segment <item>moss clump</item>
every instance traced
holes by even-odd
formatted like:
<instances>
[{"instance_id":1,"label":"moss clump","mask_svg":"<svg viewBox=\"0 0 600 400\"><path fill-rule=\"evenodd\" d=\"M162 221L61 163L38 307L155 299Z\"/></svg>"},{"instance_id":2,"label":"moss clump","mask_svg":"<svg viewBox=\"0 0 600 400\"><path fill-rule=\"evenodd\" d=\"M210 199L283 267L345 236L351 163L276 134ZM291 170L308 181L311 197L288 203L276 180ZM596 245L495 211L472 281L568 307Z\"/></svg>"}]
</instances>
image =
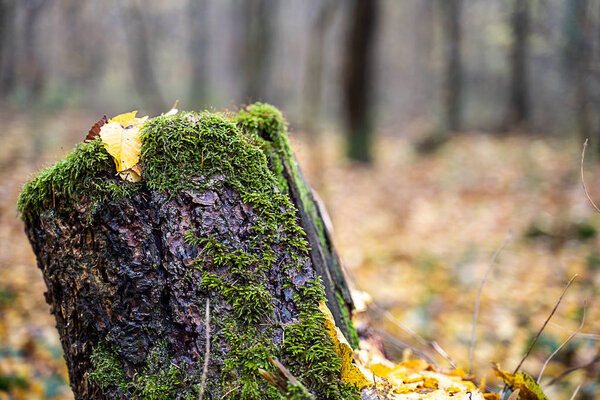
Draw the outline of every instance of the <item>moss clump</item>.
<instances>
[{"instance_id":1,"label":"moss clump","mask_svg":"<svg viewBox=\"0 0 600 400\"><path fill-rule=\"evenodd\" d=\"M117 390L119 394L127 398L134 398L142 400L169 400L177 398L187 400L197 399L199 393L199 385L190 385L191 378L179 367L169 362L165 343L160 343L149 352L145 362L146 366L143 370L136 372L131 379L127 379L119 359L117 350L102 340L92 354L91 361L95 369L87 377L97 385L105 394L112 390Z\"/></svg>"},{"instance_id":2,"label":"moss clump","mask_svg":"<svg viewBox=\"0 0 600 400\"><path fill-rule=\"evenodd\" d=\"M87 198L92 209L99 201L109 198L117 199L131 196L140 189L142 185L112 178L111 168L113 163L98 137L96 140L79 144L67 157L40 173L36 178L25 184L18 201L17 208L23 219L29 219L44 212L53 212L59 208L69 213L76 204L85 204L85 198Z\"/></svg>"}]
</instances>

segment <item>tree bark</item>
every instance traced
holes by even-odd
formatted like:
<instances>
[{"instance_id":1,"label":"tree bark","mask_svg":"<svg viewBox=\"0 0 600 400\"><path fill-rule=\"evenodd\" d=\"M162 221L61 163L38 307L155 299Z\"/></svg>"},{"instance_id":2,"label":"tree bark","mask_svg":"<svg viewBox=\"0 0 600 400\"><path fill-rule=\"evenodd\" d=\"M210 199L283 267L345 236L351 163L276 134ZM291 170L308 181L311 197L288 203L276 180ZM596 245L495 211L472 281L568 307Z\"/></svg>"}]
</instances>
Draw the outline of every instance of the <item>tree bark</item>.
<instances>
[{"instance_id":1,"label":"tree bark","mask_svg":"<svg viewBox=\"0 0 600 400\"><path fill-rule=\"evenodd\" d=\"M343 85L345 105L345 116L348 146L347 153L350 159L367 163L371 161L372 130L373 128L371 99L372 93L372 70L374 62L373 55L374 40L378 19L379 0L353 0L351 10L349 14L346 49L344 60L344 81Z\"/></svg>"},{"instance_id":2,"label":"tree bark","mask_svg":"<svg viewBox=\"0 0 600 400\"><path fill-rule=\"evenodd\" d=\"M259 375L259 370L274 370L268 357L277 358L299 380L301 388L320 399L358 399L358 394L340 381L340 364L317 307L326 298L338 326L351 338L353 330L349 321L352 303L331 241L319 218L285 137L285 123L276 109L259 103L239 113L237 126L215 115L182 114L152 121L145 131L142 162L144 181L137 184L120 181L99 140L79 146L68 159L47 170L25 187L19 203L27 232L48 289L46 298L56 319L69 371L70 382L76 399L188 399L207 398L278 399L283 397ZM81 189L90 182L89 188L105 188L108 192L91 192ZM177 183L179 189L163 185L168 178Z\"/></svg>"}]
</instances>

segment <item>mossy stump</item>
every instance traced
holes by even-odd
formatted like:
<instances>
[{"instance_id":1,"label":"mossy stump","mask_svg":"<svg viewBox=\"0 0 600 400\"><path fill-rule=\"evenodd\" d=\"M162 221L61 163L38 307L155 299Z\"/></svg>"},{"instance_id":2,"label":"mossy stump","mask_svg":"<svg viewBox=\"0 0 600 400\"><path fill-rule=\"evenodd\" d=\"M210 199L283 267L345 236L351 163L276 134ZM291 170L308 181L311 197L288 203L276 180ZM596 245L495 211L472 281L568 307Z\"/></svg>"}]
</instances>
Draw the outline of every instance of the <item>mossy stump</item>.
<instances>
[{"instance_id":1,"label":"mossy stump","mask_svg":"<svg viewBox=\"0 0 600 400\"><path fill-rule=\"evenodd\" d=\"M357 390L340 382L340 360L324 327L323 317L317 306L325 299L338 325L355 346L357 338L349 320L352 303L335 252L311 194L292 155L286 135L286 123L276 108L259 102L237 113L182 113L150 119L142 129L142 182L126 182L117 176L113 162L99 138L78 145L66 159L45 170L25 186L18 205L47 287L46 298L56 319L68 367L71 386L76 399L196 399L202 394L205 399L270 399L295 398L340 399L359 398ZM270 358L279 360L300 382L275 389L261 376L260 370L275 371Z\"/></svg>"}]
</instances>

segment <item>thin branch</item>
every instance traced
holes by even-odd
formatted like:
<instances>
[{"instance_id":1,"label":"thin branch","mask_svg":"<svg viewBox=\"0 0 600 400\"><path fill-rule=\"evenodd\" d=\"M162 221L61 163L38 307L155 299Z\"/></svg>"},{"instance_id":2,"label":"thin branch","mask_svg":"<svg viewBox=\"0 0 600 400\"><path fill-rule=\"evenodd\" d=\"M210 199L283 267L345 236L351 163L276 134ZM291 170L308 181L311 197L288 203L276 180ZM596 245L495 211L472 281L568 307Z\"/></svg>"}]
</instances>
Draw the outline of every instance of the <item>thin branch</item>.
<instances>
[{"instance_id":1,"label":"thin branch","mask_svg":"<svg viewBox=\"0 0 600 400\"><path fill-rule=\"evenodd\" d=\"M509 230L505 238L499 248L495 252L490 260L489 264L479 286L477 295L476 300L472 326L471 339L469 354L469 374L471 374L473 369L473 357L474 353L475 339L476 325L479 313L481 296L483 287L492 268L495 263L497 258L499 254L502 250L508 243L513 233Z\"/></svg>"},{"instance_id":2,"label":"thin branch","mask_svg":"<svg viewBox=\"0 0 600 400\"><path fill-rule=\"evenodd\" d=\"M529 347L526 353L521 360L515 369L513 374L517 373L519 369L531 352L539 337L554 314L562 300L563 296L574 280L579 274L575 274L566 285L552 311L536 335Z\"/></svg>"},{"instance_id":3,"label":"thin branch","mask_svg":"<svg viewBox=\"0 0 600 400\"><path fill-rule=\"evenodd\" d=\"M206 303L205 326L206 336L205 355L203 368L203 372L201 382L201 389L199 397L199 400L202 400L205 391L206 381L208 371L210 352L210 301L207 296Z\"/></svg>"},{"instance_id":4,"label":"thin branch","mask_svg":"<svg viewBox=\"0 0 600 400\"><path fill-rule=\"evenodd\" d=\"M600 209L599 209L591 198L591 197L586 186L584 179L584 164L585 152L587 147L588 141L587 137L584 143L581 158L581 162L580 166L581 178L582 185L586 196L589 202L595 210L599 213L600 213Z\"/></svg>"},{"instance_id":5,"label":"thin branch","mask_svg":"<svg viewBox=\"0 0 600 400\"><path fill-rule=\"evenodd\" d=\"M550 361L565 345L569 343L571 339L576 336L579 331L583 328L585 320L585 309L586 305L584 302L583 314L579 328L575 331L553 352L546 360L541 369L538 377L536 383L539 385L545 369Z\"/></svg>"},{"instance_id":6,"label":"thin branch","mask_svg":"<svg viewBox=\"0 0 600 400\"><path fill-rule=\"evenodd\" d=\"M592 360L585 364L579 366L573 367L564 371L558 376L552 379L547 385L548 386L552 385L559 381L561 379L573 372L578 370L587 368L598 362L600 362L600 354L597 354Z\"/></svg>"},{"instance_id":7,"label":"thin branch","mask_svg":"<svg viewBox=\"0 0 600 400\"><path fill-rule=\"evenodd\" d=\"M570 399L570 400L574 400L576 396L582 385L580 383L576 388L573 394Z\"/></svg>"},{"instance_id":8,"label":"thin branch","mask_svg":"<svg viewBox=\"0 0 600 400\"><path fill-rule=\"evenodd\" d=\"M434 342L430 342L425 339L418 334L412 329L405 325L388 311L384 311L383 316L389 320L395 325L407 333L416 340L423 346L431 348L437 352L441 356L454 368L456 368L456 364L449 356L441 347L438 343ZM377 306L379 308L383 310L383 307ZM422 352L418 352L422 354Z\"/></svg>"}]
</instances>

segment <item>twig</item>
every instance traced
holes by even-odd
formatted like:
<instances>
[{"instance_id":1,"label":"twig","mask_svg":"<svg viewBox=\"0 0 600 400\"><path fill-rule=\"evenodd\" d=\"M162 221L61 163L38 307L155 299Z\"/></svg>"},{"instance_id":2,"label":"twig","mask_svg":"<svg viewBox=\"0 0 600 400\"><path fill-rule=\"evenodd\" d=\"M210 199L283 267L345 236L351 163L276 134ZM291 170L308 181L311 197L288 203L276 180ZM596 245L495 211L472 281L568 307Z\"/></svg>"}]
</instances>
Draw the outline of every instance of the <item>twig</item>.
<instances>
[{"instance_id":1,"label":"twig","mask_svg":"<svg viewBox=\"0 0 600 400\"><path fill-rule=\"evenodd\" d=\"M561 379L571 373L578 370L587 368L598 362L600 362L600 354L598 354L589 362L585 364L579 366L573 367L564 371L558 376L552 379L547 385L548 386L552 385L559 381Z\"/></svg>"},{"instance_id":2,"label":"twig","mask_svg":"<svg viewBox=\"0 0 600 400\"><path fill-rule=\"evenodd\" d=\"M577 394L581 387L581 384L579 384L576 388L573 394L570 399L570 400L574 400Z\"/></svg>"},{"instance_id":3,"label":"twig","mask_svg":"<svg viewBox=\"0 0 600 400\"><path fill-rule=\"evenodd\" d=\"M517 372L527 357L528 357L541 334L551 318L552 318L562 300L563 296L574 280L579 274L575 274L569 281L563 290L559 298L552 311L534 338L527 351L515 369L513 374L517 373Z\"/></svg>"},{"instance_id":4,"label":"twig","mask_svg":"<svg viewBox=\"0 0 600 400\"><path fill-rule=\"evenodd\" d=\"M206 335L205 356L203 368L203 372L201 382L201 389L199 397L199 400L202 400L205 391L206 381L208 371L210 351L210 301L207 296L206 302L205 327Z\"/></svg>"},{"instance_id":5,"label":"twig","mask_svg":"<svg viewBox=\"0 0 600 400\"><path fill-rule=\"evenodd\" d=\"M384 311L383 316L389 320L398 327L407 333L416 340L422 345L433 349L441 356L454 368L456 368L456 364L450 357L441 347L438 343L434 342L429 342L418 334L413 330L407 326L406 326L388 311ZM426 356L422 351L415 351L421 354L421 356ZM410 346L406 345L406 347L415 350ZM375 306L383 310L383 308L377 305Z\"/></svg>"},{"instance_id":6,"label":"twig","mask_svg":"<svg viewBox=\"0 0 600 400\"><path fill-rule=\"evenodd\" d=\"M585 309L586 305L584 302L583 315L579 327L576 331L572 332L570 336L547 358L541 369L538 377L536 383L539 385L545 369L552 358L567 344L568 344L571 339L576 336L578 332L582 330L585 320Z\"/></svg>"},{"instance_id":7,"label":"twig","mask_svg":"<svg viewBox=\"0 0 600 400\"><path fill-rule=\"evenodd\" d=\"M473 369L473 360L475 341L476 324L480 308L480 303L482 291L483 287L492 268L495 263L497 258L499 254L502 250L508 243L513 233L509 230L505 238L499 248L495 252L490 260L488 267L481 281L477 294L473 319L471 337L471 341L469 353L469 374L471 374Z\"/></svg>"},{"instance_id":8,"label":"twig","mask_svg":"<svg viewBox=\"0 0 600 400\"><path fill-rule=\"evenodd\" d=\"M584 179L584 164L585 152L587 147L588 141L587 137L584 143L581 158L581 162L580 166L581 178L582 185L586 196L593 208L599 213L600 213L600 209L599 209L591 198L591 197L586 186Z\"/></svg>"}]
</instances>

